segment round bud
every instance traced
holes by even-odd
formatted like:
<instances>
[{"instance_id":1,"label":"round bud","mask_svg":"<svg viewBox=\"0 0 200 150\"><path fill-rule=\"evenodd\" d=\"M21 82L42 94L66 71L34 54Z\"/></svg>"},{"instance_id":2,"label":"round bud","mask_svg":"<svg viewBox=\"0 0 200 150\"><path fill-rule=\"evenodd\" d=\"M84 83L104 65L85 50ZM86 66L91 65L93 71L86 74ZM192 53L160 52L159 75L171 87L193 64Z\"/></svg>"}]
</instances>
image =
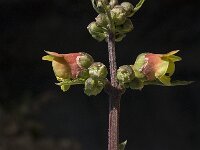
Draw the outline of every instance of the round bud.
<instances>
[{"instance_id":1,"label":"round bud","mask_svg":"<svg viewBox=\"0 0 200 150\"><path fill-rule=\"evenodd\" d=\"M129 17L133 16L134 12L134 6L129 2L123 2L122 4L121 2L121 6L125 9L126 12L126 16Z\"/></svg>"},{"instance_id":2,"label":"round bud","mask_svg":"<svg viewBox=\"0 0 200 150\"><path fill-rule=\"evenodd\" d=\"M100 62L96 62L94 63L88 68L90 77L97 78L106 78L106 77L108 73L106 66L102 63Z\"/></svg>"},{"instance_id":3,"label":"round bud","mask_svg":"<svg viewBox=\"0 0 200 150\"><path fill-rule=\"evenodd\" d=\"M89 78L89 70L87 69L82 69L79 73L78 78L86 79Z\"/></svg>"},{"instance_id":4,"label":"round bud","mask_svg":"<svg viewBox=\"0 0 200 150\"><path fill-rule=\"evenodd\" d=\"M112 8L118 4L118 1L116 0L110 0L109 4L111 8Z\"/></svg>"},{"instance_id":5,"label":"round bud","mask_svg":"<svg viewBox=\"0 0 200 150\"><path fill-rule=\"evenodd\" d=\"M92 78L88 78L85 82L85 84L84 93L88 95L88 96L95 95L99 94L103 89L105 84L106 83L101 80L96 79Z\"/></svg>"},{"instance_id":6,"label":"round bud","mask_svg":"<svg viewBox=\"0 0 200 150\"><path fill-rule=\"evenodd\" d=\"M130 19L126 19L125 23L121 25L116 27L116 30L120 32L121 33L122 32L123 33L127 33L133 30L133 25L131 20Z\"/></svg>"},{"instance_id":7,"label":"round bud","mask_svg":"<svg viewBox=\"0 0 200 150\"><path fill-rule=\"evenodd\" d=\"M111 16L115 24L116 25L120 25L124 23L126 19L126 13L123 7L119 5L116 5L111 11Z\"/></svg>"},{"instance_id":8,"label":"round bud","mask_svg":"<svg viewBox=\"0 0 200 150\"><path fill-rule=\"evenodd\" d=\"M80 53L81 55L76 58L76 61L79 66L79 67L83 68L87 68L91 66L91 65L94 61L91 55L90 55L86 53L82 52Z\"/></svg>"},{"instance_id":9,"label":"round bud","mask_svg":"<svg viewBox=\"0 0 200 150\"><path fill-rule=\"evenodd\" d=\"M103 27L107 28L108 23L108 19L107 16L103 13L100 14L95 18L97 25Z\"/></svg>"},{"instance_id":10,"label":"round bud","mask_svg":"<svg viewBox=\"0 0 200 150\"><path fill-rule=\"evenodd\" d=\"M104 5L108 5L108 0L96 0L96 7L99 13L104 13L105 12Z\"/></svg>"},{"instance_id":11,"label":"round bud","mask_svg":"<svg viewBox=\"0 0 200 150\"><path fill-rule=\"evenodd\" d=\"M129 65L124 65L120 67L119 68L117 71L117 78L119 82L124 84L125 83L131 82L134 78L135 77L134 73L132 69Z\"/></svg>"},{"instance_id":12,"label":"round bud","mask_svg":"<svg viewBox=\"0 0 200 150\"><path fill-rule=\"evenodd\" d=\"M107 32L106 34L102 28L98 26L96 22L93 22L89 24L87 28L89 32L92 36L94 38L99 41L100 41L104 40L107 36Z\"/></svg>"}]
</instances>

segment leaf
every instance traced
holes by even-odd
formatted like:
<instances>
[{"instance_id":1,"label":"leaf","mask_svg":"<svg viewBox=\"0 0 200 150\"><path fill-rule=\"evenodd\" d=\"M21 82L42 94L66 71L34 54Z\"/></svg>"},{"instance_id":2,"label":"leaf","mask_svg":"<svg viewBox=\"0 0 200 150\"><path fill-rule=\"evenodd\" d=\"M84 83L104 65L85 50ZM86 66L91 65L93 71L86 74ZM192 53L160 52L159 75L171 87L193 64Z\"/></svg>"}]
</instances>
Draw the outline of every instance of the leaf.
<instances>
[{"instance_id":1,"label":"leaf","mask_svg":"<svg viewBox=\"0 0 200 150\"><path fill-rule=\"evenodd\" d=\"M196 81L184 81L176 80L171 82L171 86L185 85L188 85L195 82Z\"/></svg>"},{"instance_id":2,"label":"leaf","mask_svg":"<svg viewBox=\"0 0 200 150\"><path fill-rule=\"evenodd\" d=\"M146 81L145 80L144 85L154 85L167 86L177 86L184 85L188 85L194 82L195 81L186 81L174 80L176 81L171 81L171 84L169 85L165 85L158 81Z\"/></svg>"},{"instance_id":3,"label":"leaf","mask_svg":"<svg viewBox=\"0 0 200 150\"><path fill-rule=\"evenodd\" d=\"M133 14L135 14L142 6L145 1L146 0L140 0L137 4L135 8L133 10Z\"/></svg>"},{"instance_id":4,"label":"leaf","mask_svg":"<svg viewBox=\"0 0 200 150\"><path fill-rule=\"evenodd\" d=\"M84 84L85 80L86 79L79 78L77 79L71 80L67 79L63 79L62 81L59 79L60 83L56 83L56 85L62 86L63 85L71 85Z\"/></svg>"},{"instance_id":5,"label":"leaf","mask_svg":"<svg viewBox=\"0 0 200 150\"><path fill-rule=\"evenodd\" d=\"M119 150L125 150L125 147L127 143L127 140L125 141L119 145Z\"/></svg>"}]
</instances>

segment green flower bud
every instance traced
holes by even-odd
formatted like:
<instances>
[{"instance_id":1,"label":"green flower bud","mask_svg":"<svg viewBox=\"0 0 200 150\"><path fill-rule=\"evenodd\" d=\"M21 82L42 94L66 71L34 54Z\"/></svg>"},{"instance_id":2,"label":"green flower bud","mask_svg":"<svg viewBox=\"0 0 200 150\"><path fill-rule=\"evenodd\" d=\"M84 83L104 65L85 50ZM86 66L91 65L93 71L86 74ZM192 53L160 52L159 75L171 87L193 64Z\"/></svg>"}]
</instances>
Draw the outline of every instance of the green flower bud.
<instances>
[{"instance_id":1,"label":"green flower bud","mask_svg":"<svg viewBox=\"0 0 200 150\"><path fill-rule=\"evenodd\" d=\"M105 13L105 9L104 6L107 5L108 5L108 0L91 0L92 2L93 7L96 11L98 13Z\"/></svg>"},{"instance_id":2,"label":"green flower bud","mask_svg":"<svg viewBox=\"0 0 200 150\"><path fill-rule=\"evenodd\" d=\"M80 66L78 67L84 68L88 68L90 65L91 67L91 65L94 61L91 55L90 55L86 53L82 52L80 53L81 55L76 58L77 64Z\"/></svg>"},{"instance_id":3,"label":"green flower bud","mask_svg":"<svg viewBox=\"0 0 200 150\"><path fill-rule=\"evenodd\" d=\"M116 25L120 25L124 23L126 19L126 13L123 7L119 5L116 5L111 11L111 16L115 24Z\"/></svg>"},{"instance_id":4,"label":"green flower bud","mask_svg":"<svg viewBox=\"0 0 200 150\"><path fill-rule=\"evenodd\" d=\"M119 82L123 84L126 83L131 82L134 78L135 77L134 73L132 69L129 65L124 65L120 67L119 68L117 71L117 78Z\"/></svg>"},{"instance_id":5,"label":"green flower bud","mask_svg":"<svg viewBox=\"0 0 200 150\"><path fill-rule=\"evenodd\" d=\"M98 15L95 19L98 26L107 28L108 22L108 17L103 13L102 13Z\"/></svg>"},{"instance_id":6,"label":"green flower bud","mask_svg":"<svg viewBox=\"0 0 200 150\"><path fill-rule=\"evenodd\" d=\"M118 4L118 0L110 0L109 4L111 7L112 8Z\"/></svg>"},{"instance_id":7,"label":"green flower bud","mask_svg":"<svg viewBox=\"0 0 200 150\"><path fill-rule=\"evenodd\" d=\"M92 64L88 69L89 69L89 73L90 77L97 78L106 78L106 77L108 73L106 66L102 63L100 62L96 62Z\"/></svg>"},{"instance_id":8,"label":"green flower bud","mask_svg":"<svg viewBox=\"0 0 200 150\"><path fill-rule=\"evenodd\" d=\"M126 37L126 34L122 33L116 33L115 37L115 41L118 42L122 41L122 39Z\"/></svg>"},{"instance_id":9,"label":"green flower bud","mask_svg":"<svg viewBox=\"0 0 200 150\"><path fill-rule=\"evenodd\" d=\"M89 78L89 70L88 69L85 69L81 70L81 71L78 76L78 78L86 79Z\"/></svg>"},{"instance_id":10,"label":"green flower bud","mask_svg":"<svg viewBox=\"0 0 200 150\"><path fill-rule=\"evenodd\" d=\"M122 4L121 2L121 6L125 9L126 13L127 18L128 17L132 17L134 13L134 7L131 3L127 2L123 2Z\"/></svg>"},{"instance_id":11,"label":"green flower bud","mask_svg":"<svg viewBox=\"0 0 200 150\"><path fill-rule=\"evenodd\" d=\"M138 78L134 78L129 84L129 87L134 90L141 90L144 86L143 82L139 79Z\"/></svg>"},{"instance_id":12,"label":"green flower bud","mask_svg":"<svg viewBox=\"0 0 200 150\"><path fill-rule=\"evenodd\" d=\"M126 19L125 23L121 25L116 27L116 30L121 33L127 33L133 30L133 25L131 20L130 19Z\"/></svg>"},{"instance_id":13,"label":"green flower bud","mask_svg":"<svg viewBox=\"0 0 200 150\"><path fill-rule=\"evenodd\" d=\"M100 93L103 89L105 85L105 82L102 80L100 80L92 78L88 78L85 82L85 84L84 93L88 95L88 96L95 95L95 96Z\"/></svg>"},{"instance_id":14,"label":"green flower bud","mask_svg":"<svg viewBox=\"0 0 200 150\"><path fill-rule=\"evenodd\" d=\"M96 22L93 22L89 24L87 28L89 32L92 36L94 38L99 41L103 41L107 36L107 33L105 32L104 31L101 27L98 26Z\"/></svg>"}]
</instances>

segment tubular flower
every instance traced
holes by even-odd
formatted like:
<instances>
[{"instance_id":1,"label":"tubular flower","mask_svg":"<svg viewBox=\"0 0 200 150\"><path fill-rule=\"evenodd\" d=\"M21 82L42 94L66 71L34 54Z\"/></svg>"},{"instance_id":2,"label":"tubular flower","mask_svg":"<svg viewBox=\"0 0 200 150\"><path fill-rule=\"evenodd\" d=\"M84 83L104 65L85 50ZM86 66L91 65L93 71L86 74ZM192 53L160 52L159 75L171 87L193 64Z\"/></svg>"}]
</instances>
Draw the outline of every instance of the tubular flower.
<instances>
[{"instance_id":1,"label":"tubular flower","mask_svg":"<svg viewBox=\"0 0 200 150\"><path fill-rule=\"evenodd\" d=\"M172 51L166 54L162 54L144 53L140 54L137 58L134 65L131 66L135 73L135 76L140 79L143 80L152 81L157 79L162 83L167 86L170 86L171 84L171 78L170 78L173 74L175 70L175 63L176 61L180 61L182 59L179 57L174 55L180 50L174 50L176 51Z\"/></svg>"},{"instance_id":2,"label":"tubular flower","mask_svg":"<svg viewBox=\"0 0 200 150\"><path fill-rule=\"evenodd\" d=\"M81 52L77 53L61 54L55 53L57 52L52 52L46 51L47 55L42 58L44 60L51 61L52 63L53 70L57 79L75 79L79 77L83 77L84 78L85 73L84 73L87 69L93 62L93 59L89 54Z\"/></svg>"}]
</instances>

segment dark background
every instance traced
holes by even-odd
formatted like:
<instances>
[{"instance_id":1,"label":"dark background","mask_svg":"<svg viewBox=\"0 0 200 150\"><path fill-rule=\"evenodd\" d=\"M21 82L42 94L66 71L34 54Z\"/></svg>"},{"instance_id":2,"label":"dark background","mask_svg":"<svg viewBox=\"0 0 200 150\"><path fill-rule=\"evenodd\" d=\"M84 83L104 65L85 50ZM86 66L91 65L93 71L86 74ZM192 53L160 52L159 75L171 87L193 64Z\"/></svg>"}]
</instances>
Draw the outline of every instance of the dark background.
<instances>
[{"instance_id":1,"label":"dark background","mask_svg":"<svg viewBox=\"0 0 200 150\"><path fill-rule=\"evenodd\" d=\"M54 51L62 53L66 53L84 51L92 55L96 61L100 61L108 66L107 46L105 42L100 43L94 40L89 34L86 28L89 23L94 20L96 14L91 5L90 0L0 0L0 150L56 150L106 150L107 146L108 111L108 96L103 92L95 97L89 97L84 94L82 86L72 87L67 93L63 93L54 83L56 82L50 63L42 61L41 57L45 55L44 50ZM129 33L122 42L117 44L117 61L118 65L129 64L133 63L137 55L143 52L165 53L177 49L181 50L178 55L182 57L183 61L177 63L176 73L173 75L174 79L186 80L192 80L197 82L187 86L169 87L149 86L140 91L127 90L121 102L120 137L120 141L128 140L127 150L200 150L200 101L199 90L200 86L199 82L200 72L200 11L197 0L147 0L141 9L132 19L135 27L134 32ZM135 5L137 0L131 1Z\"/></svg>"}]
</instances>

